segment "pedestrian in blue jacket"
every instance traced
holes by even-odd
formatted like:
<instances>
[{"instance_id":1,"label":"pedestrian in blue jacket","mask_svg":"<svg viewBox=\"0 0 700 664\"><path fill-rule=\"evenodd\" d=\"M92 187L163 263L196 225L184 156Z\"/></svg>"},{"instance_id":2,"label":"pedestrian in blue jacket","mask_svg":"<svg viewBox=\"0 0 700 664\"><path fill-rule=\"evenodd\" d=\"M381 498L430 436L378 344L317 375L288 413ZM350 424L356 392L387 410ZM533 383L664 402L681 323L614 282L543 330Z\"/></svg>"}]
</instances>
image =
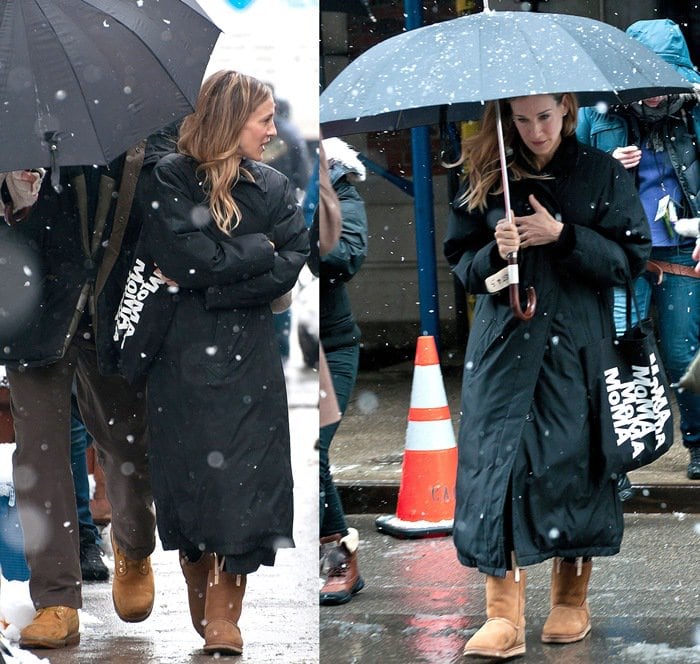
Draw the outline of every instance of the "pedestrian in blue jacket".
<instances>
[{"instance_id":1,"label":"pedestrian in blue jacket","mask_svg":"<svg viewBox=\"0 0 700 664\"><path fill-rule=\"evenodd\" d=\"M634 179L651 228L653 249L647 271L634 284L641 317L647 317L652 301L656 309L662 359L671 382L677 383L700 345L700 294L692 256L700 213L700 156L697 145L697 137L700 130L700 99L697 93L654 97L603 112L591 107L580 109L577 139L610 153L620 161ZM669 19L637 21L627 29L627 33L658 54L690 81L700 86L700 76L691 63L687 45L678 25ZM686 476L694 480L700 479L700 395L680 389L677 393L683 443L691 454ZM620 288L615 295L615 322L618 332L625 328L625 292Z\"/></svg>"}]
</instances>

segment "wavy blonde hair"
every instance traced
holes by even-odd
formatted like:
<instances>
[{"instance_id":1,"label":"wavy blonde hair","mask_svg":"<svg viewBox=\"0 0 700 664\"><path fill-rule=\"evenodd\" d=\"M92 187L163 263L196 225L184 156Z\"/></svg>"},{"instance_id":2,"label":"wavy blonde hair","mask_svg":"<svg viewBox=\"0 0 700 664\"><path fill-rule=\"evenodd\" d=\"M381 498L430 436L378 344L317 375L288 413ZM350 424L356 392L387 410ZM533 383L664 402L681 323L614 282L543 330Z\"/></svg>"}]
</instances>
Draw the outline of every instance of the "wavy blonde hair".
<instances>
[{"instance_id":1,"label":"wavy blonde hair","mask_svg":"<svg viewBox=\"0 0 700 664\"><path fill-rule=\"evenodd\" d=\"M474 135L463 140L461 154L458 160L452 164L443 164L450 167L466 164L469 186L458 202L467 202L467 210L485 209L488 193L498 194L503 192L498 144L496 112L495 102L488 102L482 120L480 130ZM530 151L521 140L513 121L510 100L506 100L501 109L505 148L508 168L511 176L514 180L544 177L533 174L518 164L515 158L517 152L529 166L537 167ZM567 114L563 117L562 136L572 136L575 132L577 123L578 103L574 94L570 93L552 95L558 105L567 103Z\"/></svg>"},{"instance_id":2,"label":"wavy blonde hair","mask_svg":"<svg viewBox=\"0 0 700 664\"><path fill-rule=\"evenodd\" d=\"M240 160L238 153L241 132L250 116L260 105L273 97L270 87L254 78L234 71L222 70L211 75L202 85L194 112L186 117L181 126L178 143L178 151L198 161L197 173L204 176L204 189L209 198L209 210L217 226L227 234L240 223L242 215L232 194L232 189L242 175L252 180L252 175L239 166Z\"/></svg>"}]
</instances>

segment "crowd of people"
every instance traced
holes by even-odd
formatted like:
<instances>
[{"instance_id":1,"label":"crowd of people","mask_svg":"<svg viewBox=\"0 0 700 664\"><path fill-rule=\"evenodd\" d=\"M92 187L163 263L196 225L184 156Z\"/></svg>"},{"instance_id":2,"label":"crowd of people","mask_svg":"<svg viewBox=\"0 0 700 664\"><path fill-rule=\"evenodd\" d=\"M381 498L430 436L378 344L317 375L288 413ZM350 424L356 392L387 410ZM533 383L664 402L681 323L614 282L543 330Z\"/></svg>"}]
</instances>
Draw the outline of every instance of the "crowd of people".
<instances>
[{"instance_id":1,"label":"crowd of people","mask_svg":"<svg viewBox=\"0 0 700 664\"><path fill-rule=\"evenodd\" d=\"M348 523L331 472L331 445L352 395L359 368L361 332L346 285L359 271L368 253L369 222L360 186L366 171L355 150L336 137L322 140L318 178L321 197L309 230L301 205L315 173L295 136L275 141L280 104L269 85L236 71L219 71L204 81L194 113L137 144L106 166L64 166L57 175L39 168L2 175L6 251L15 245L35 249L43 266L41 299L20 329L0 340L0 363L7 368L16 440L13 476L35 616L19 635L22 648L61 648L79 643L83 581L109 578L100 554L100 533L90 514L85 450L91 444L104 475L111 510L112 594L116 614L126 623L147 620L155 602L155 582L150 560L158 536L164 549L178 551L193 626L209 654L238 655L244 650L240 622L248 575L275 563L277 549L293 546L293 484L284 361L288 349L288 316L272 305L291 291L306 264L320 283L319 555L323 578L318 601L324 605L346 604L364 587L358 560L360 536ZM451 270L477 301L467 345L462 390L454 540L459 561L485 575L487 622L466 642L465 655L504 658L525 654L526 566L552 559L551 608L541 633L543 643L580 642L592 630L588 594L594 556L613 556L621 549L626 477L600 477L592 460L592 411L580 349L625 329L626 283L633 282L641 316L656 315L663 364L676 384L700 347L700 295L695 287L700 271L700 96L690 93L655 97L610 109L580 108L574 93L519 96L502 104L509 181L500 179L496 103L487 103L479 131L462 142L463 185L452 203L443 251ZM634 23L627 31L700 86L680 29L673 21L659 19ZM517 252L522 285L536 288L540 314L525 322L514 318L507 291L489 285ZM687 478L700 480L700 395L677 389L681 436L689 455ZM504 187L509 187L511 210L503 206Z\"/></svg>"},{"instance_id":2,"label":"crowd of people","mask_svg":"<svg viewBox=\"0 0 700 664\"><path fill-rule=\"evenodd\" d=\"M125 622L143 622L152 612L156 589L150 558L155 546L156 522L163 549L178 549L194 628L204 639L205 653L240 654L244 645L238 625L248 574L274 562L277 549L293 546L292 474L285 380L270 304L291 290L309 254L309 235L299 202L287 177L261 162L264 150L276 133L274 99L270 86L236 71L220 71L204 81L195 110L177 127L170 125L105 166L62 167L58 184L42 168L7 175L5 218L12 231L3 237L6 252L15 245L35 248L43 266L41 300L15 335L3 339L1 363L7 367L16 440L13 477L35 617L19 632L21 648L61 648L79 642L82 579L103 580L107 571L99 557L99 533L90 519L85 454L88 431L104 474L111 511L111 545L114 556L112 596L116 614ZM130 318L126 333L120 326L128 277L141 273L143 256L147 256L170 316L150 321L145 310ZM124 371L130 361L124 339L137 329L155 352L141 372Z\"/></svg>"}]
</instances>

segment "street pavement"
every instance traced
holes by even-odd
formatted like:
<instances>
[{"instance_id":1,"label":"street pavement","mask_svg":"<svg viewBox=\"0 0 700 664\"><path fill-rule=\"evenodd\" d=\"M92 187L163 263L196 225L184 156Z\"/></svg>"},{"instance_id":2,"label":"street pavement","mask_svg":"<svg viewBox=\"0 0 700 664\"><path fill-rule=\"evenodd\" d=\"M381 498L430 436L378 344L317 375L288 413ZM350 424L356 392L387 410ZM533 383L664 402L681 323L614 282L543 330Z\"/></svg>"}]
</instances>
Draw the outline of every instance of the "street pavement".
<instances>
[{"instance_id":1,"label":"street pavement","mask_svg":"<svg viewBox=\"0 0 700 664\"><path fill-rule=\"evenodd\" d=\"M534 664L700 664L700 586L699 577L700 520L697 515L665 513L661 514L626 514L622 550L616 557L594 558L589 597L593 630L582 642L565 646L541 644L539 636L548 612L551 562L528 567L526 610L526 656L512 661ZM440 664L494 661L461 657L464 644L485 620L484 576L459 564L450 537L415 540L396 539L376 532L375 514L351 515L348 523L360 531L359 565L366 586L348 605L321 608L321 663L360 664L380 662L384 664Z\"/></svg>"},{"instance_id":2,"label":"street pavement","mask_svg":"<svg viewBox=\"0 0 700 664\"><path fill-rule=\"evenodd\" d=\"M374 366L360 371L349 406L334 438L330 452L333 475L346 511L350 513L394 512L401 479L403 455L414 368L412 360L384 367ZM654 463L628 474L635 488L634 498L623 505L628 512L700 512L700 481L687 480L688 452L682 445L676 416L676 436L670 451ZM447 355L441 359L441 372L455 435L459 429L461 373L461 356Z\"/></svg>"},{"instance_id":3,"label":"street pavement","mask_svg":"<svg viewBox=\"0 0 700 664\"><path fill-rule=\"evenodd\" d=\"M216 660L255 664L289 663L310 664L318 662L318 550L317 546L318 462L314 444L318 434L318 387L316 373L295 366L293 357L287 370L293 460L295 512L294 535L297 548L279 551L275 567L264 567L249 577L240 624L244 641L244 655L235 658L215 657ZM111 601L111 583L86 583L83 592L83 608L81 612L81 641L78 646L57 650L35 650L34 654L55 664L210 664L213 658L204 654L201 649L203 642L192 627L189 615L185 585L175 551L165 552L158 548L152 558L156 584L156 600L152 614L146 621L136 624L123 623L116 617ZM106 563L113 568L113 559L107 556Z\"/></svg>"},{"instance_id":4,"label":"street pavement","mask_svg":"<svg viewBox=\"0 0 700 664\"><path fill-rule=\"evenodd\" d=\"M451 538L399 539L377 532L375 517L395 513L413 378L413 361L387 366L376 365L361 369L349 407L330 448L332 468L351 525L360 531L359 564L367 586L348 605L321 608L321 662L352 664L368 662L445 664L452 662L485 661L462 658L463 645L485 620L484 576L458 564ZM516 661L559 664L700 664L700 482L691 482L686 476L688 457L677 430L673 448L651 466L629 473L636 492L633 499L625 503L625 534L620 555L594 559L590 596L594 630L583 642L567 646L543 645L538 639L549 608L550 562L528 568L527 617L527 655ZM441 371L456 436L459 424L461 357L442 357Z\"/></svg>"}]
</instances>

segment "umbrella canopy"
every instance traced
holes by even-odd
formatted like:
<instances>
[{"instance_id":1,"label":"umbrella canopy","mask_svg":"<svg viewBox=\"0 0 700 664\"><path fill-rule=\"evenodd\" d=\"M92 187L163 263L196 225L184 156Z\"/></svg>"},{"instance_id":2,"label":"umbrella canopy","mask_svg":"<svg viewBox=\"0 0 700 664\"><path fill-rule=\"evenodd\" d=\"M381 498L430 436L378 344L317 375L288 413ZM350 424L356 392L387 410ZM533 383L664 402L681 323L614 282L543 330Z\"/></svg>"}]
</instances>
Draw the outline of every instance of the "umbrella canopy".
<instances>
[{"instance_id":1,"label":"umbrella canopy","mask_svg":"<svg viewBox=\"0 0 700 664\"><path fill-rule=\"evenodd\" d=\"M382 130L392 130L482 116L484 102L534 94L576 92L582 105L626 103L660 94L688 91L691 85L655 54L619 29L595 20L572 15L522 12L487 11L408 31L377 44L348 65L325 89L320 98L320 119L326 136Z\"/></svg>"},{"instance_id":2,"label":"umbrella canopy","mask_svg":"<svg viewBox=\"0 0 700 664\"><path fill-rule=\"evenodd\" d=\"M157 129L190 113L198 95L202 78L219 31L194 0L0 0L0 171L47 166L55 168L61 165L105 164Z\"/></svg>"}]
</instances>

